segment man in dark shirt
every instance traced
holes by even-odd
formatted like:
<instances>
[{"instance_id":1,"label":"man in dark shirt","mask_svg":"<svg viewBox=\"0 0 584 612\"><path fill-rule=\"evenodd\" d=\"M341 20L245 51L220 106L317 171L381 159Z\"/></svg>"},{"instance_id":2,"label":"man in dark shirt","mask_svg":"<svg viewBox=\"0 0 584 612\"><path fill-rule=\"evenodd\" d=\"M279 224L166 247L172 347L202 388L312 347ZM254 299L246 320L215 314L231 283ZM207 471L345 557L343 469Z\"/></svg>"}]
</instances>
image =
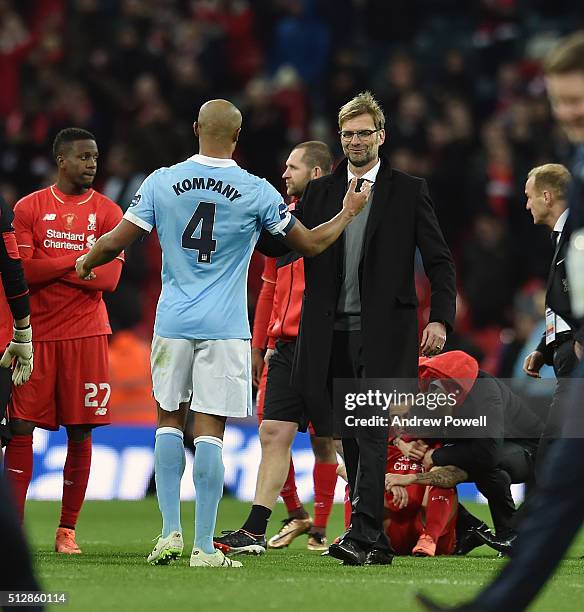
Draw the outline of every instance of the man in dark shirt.
<instances>
[{"instance_id":1,"label":"man in dark shirt","mask_svg":"<svg viewBox=\"0 0 584 612\"><path fill-rule=\"evenodd\" d=\"M4 420L5 410L10 396L11 384L22 384L29 380L32 370L32 331L30 325L28 292L12 226L13 212L4 199L0 195L0 271L5 299L0 295L1 323L2 332L13 325L13 330L3 334L2 342L10 341L0 361L0 421ZM4 476L0 473L0 537L6 550L9 552L11 560L0 573L0 591L35 591L39 589L33 574L30 557ZM35 606L27 609L43 609Z\"/></svg>"},{"instance_id":2,"label":"man in dark shirt","mask_svg":"<svg viewBox=\"0 0 584 612\"><path fill-rule=\"evenodd\" d=\"M435 357L420 360L420 377L423 390L432 385L438 385L457 397L452 416L462 420L484 417L485 425L460 430L448 427L445 432L446 438L440 448L432 448L427 450L422 461L426 473L415 474L415 480L409 482L412 475L392 476L390 485L427 484L449 488L465 480L475 482L479 490L487 499L498 538L509 539L514 531L515 504L511 492L511 484L528 482L532 478L535 453L544 424L504 383L487 373L478 369L478 364L471 356L461 351L451 351ZM476 545L483 543L480 539Z\"/></svg>"}]
</instances>

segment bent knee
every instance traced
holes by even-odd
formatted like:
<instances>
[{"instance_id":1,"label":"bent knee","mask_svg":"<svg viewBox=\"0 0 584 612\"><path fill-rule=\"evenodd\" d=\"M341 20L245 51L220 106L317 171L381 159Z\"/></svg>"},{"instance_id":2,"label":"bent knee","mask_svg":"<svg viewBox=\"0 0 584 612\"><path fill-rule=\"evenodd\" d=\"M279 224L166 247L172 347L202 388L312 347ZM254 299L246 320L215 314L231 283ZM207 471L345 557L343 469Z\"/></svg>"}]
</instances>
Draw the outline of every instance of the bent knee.
<instances>
[{"instance_id":1,"label":"bent knee","mask_svg":"<svg viewBox=\"0 0 584 612\"><path fill-rule=\"evenodd\" d=\"M264 420L260 426L260 440L263 445L291 445L298 428L297 424L289 422Z\"/></svg>"},{"instance_id":2,"label":"bent knee","mask_svg":"<svg viewBox=\"0 0 584 612\"><path fill-rule=\"evenodd\" d=\"M29 421L22 420L18 419L14 419L9 422L11 432L15 435L28 435L32 434L35 428L35 424Z\"/></svg>"}]
</instances>

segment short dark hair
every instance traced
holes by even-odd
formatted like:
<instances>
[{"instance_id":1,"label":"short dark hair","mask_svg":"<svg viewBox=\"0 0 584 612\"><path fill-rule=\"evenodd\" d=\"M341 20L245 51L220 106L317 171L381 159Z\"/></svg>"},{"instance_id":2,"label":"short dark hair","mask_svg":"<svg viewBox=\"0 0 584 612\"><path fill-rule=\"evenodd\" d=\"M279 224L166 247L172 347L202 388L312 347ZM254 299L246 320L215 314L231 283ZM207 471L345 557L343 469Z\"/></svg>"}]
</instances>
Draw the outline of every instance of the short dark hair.
<instances>
[{"instance_id":1,"label":"short dark hair","mask_svg":"<svg viewBox=\"0 0 584 612\"><path fill-rule=\"evenodd\" d=\"M333 157L329 147L324 142L318 141L307 141L297 145L294 150L300 149L304 151L302 159L303 163L312 169L316 167L320 167L324 175L332 173L333 161Z\"/></svg>"},{"instance_id":2,"label":"short dark hair","mask_svg":"<svg viewBox=\"0 0 584 612\"><path fill-rule=\"evenodd\" d=\"M558 45L548 54L544 61L544 71L546 75L559 75L574 72L584 72L584 31L580 30L560 40Z\"/></svg>"},{"instance_id":3,"label":"short dark hair","mask_svg":"<svg viewBox=\"0 0 584 612\"><path fill-rule=\"evenodd\" d=\"M84 129L72 127L66 128L58 132L53 143L53 156L56 161L58 156L62 154L64 148L72 142L83 140L96 140L94 135L90 132Z\"/></svg>"}]
</instances>

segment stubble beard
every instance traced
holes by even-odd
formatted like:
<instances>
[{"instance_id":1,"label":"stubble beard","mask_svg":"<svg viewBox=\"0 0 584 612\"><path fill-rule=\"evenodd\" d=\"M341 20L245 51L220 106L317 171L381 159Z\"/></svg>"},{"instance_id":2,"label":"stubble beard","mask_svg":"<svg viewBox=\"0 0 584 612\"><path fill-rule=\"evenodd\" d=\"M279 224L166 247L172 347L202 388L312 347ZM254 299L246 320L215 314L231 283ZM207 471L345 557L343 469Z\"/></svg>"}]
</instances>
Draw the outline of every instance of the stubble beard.
<instances>
[{"instance_id":1,"label":"stubble beard","mask_svg":"<svg viewBox=\"0 0 584 612\"><path fill-rule=\"evenodd\" d=\"M368 150L364 152L363 157L354 158L350 151L347 151L347 156L352 165L356 167L362 167L368 164L374 159L374 155L372 151Z\"/></svg>"},{"instance_id":2,"label":"stubble beard","mask_svg":"<svg viewBox=\"0 0 584 612\"><path fill-rule=\"evenodd\" d=\"M295 185L291 185L287 190L287 193L288 197L294 198L294 197L298 198L302 195L303 191L300 191Z\"/></svg>"}]
</instances>

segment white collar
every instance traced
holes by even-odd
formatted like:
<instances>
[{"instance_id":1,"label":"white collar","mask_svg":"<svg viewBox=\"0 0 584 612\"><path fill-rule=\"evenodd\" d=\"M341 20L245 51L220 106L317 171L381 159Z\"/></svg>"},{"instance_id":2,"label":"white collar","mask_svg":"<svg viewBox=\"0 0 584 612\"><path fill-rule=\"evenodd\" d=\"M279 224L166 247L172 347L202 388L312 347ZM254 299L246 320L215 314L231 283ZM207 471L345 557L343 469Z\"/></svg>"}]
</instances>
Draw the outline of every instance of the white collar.
<instances>
[{"instance_id":1,"label":"white collar","mask_svg":"<svg viewBox=\"0 0 584 612\"><path fill-rule=\"evenodd\" d=\"M378 160L377 164L372 168L364 175L361 178L368 181L368 182L375 183L378 172L379 172L381 160ZM355 174L354 176L347 165L348 182L354 178L355 178Z\"/></svg>"},{"instance_id":2,"label":"white collar","mask_svg":"<svg viewBox=\"0 0 584 612\"><path fill-rule=\"evenodd\" d=\"M557 220L555 225L553 229L553 231L561 233L563 230L569 213L569 209L566 209L560 216Z\"/></svg>"},{"instance_id":3,"label":"white collar","mask_svg":"<svg viewBox=\"0 0 584 612\"><path fill-rule=\"evenodd\" d=\"M237 166L237 163L232 159L220 158L216 158L207 156L200 154L195 154L189 158L192 161L203 165L215 167L228 167Z\"/></svg>"}]
</instances>

